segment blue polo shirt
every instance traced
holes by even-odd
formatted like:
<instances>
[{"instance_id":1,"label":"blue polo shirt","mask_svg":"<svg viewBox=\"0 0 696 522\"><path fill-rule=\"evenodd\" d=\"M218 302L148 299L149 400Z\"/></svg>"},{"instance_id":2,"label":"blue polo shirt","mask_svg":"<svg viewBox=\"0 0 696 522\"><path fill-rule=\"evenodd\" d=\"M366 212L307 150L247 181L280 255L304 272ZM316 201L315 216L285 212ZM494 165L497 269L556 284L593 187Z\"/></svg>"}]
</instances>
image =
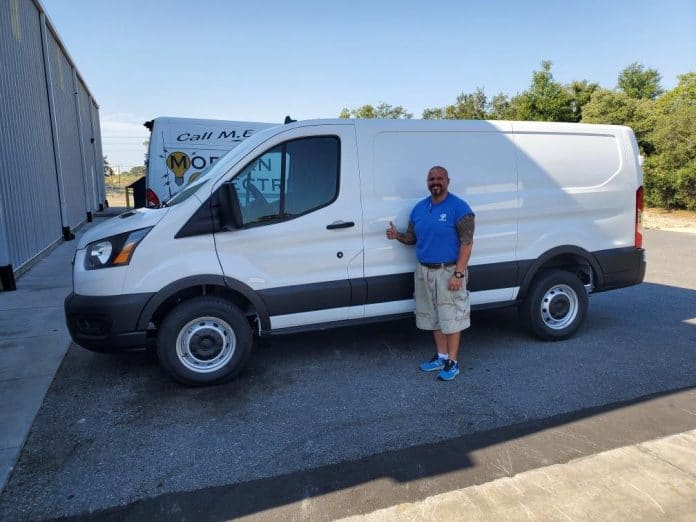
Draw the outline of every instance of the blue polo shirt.
<instances>
[{"instance_id":1,"label":"blue polo shirt","mask_svg":"<svg viewBox=\"0 0 696 522\"><path fill-rule=\"evenodd\" d=\"M441 263L456 262L459 254L460 243L456 227L456 223L468 214L474 214L469 205L462 199L448 192L447 197L438 204L433 204L430 196L417 203L410 214L410 220L413 224L417 242L416 247L417 260L424 263Z\"/></svg>"}]
</instances>

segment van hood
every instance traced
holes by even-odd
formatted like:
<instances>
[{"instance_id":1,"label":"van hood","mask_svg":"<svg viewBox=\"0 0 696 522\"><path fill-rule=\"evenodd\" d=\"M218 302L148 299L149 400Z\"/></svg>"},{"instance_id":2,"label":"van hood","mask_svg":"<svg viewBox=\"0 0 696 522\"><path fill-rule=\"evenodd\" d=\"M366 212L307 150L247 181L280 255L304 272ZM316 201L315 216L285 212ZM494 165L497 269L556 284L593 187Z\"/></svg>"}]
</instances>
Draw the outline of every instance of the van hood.
<instances>
[{"instance_id":1,"label":"van hood","mask_svg":"<svg viewBox=\"0 0 696 522\"><path fill-rule=\"evenodd\" d=\"M167 213L170 209L166 207L154 209L142 208L127 211L117 216L95 226L86 232L80 239L77 248L82 249L86 247L89 243L122 233L153 226L157 224Z\"/></svg>"}]
</instances>

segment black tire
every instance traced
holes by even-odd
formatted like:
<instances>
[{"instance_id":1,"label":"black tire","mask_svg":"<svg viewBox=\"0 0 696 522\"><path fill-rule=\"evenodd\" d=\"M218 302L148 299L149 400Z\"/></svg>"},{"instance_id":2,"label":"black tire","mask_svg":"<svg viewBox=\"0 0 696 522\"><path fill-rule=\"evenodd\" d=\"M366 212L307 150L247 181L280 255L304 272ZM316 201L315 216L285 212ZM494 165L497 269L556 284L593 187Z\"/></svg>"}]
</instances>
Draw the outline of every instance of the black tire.
<instances>
[{"instance_id":1,"label":"black tire","mask_svg":"<svg viewBox=\"0 0 696 522\"><path fill-rule=\"evenodd\" d=\"M520 308L520 313L522 320L534 336L549 341L557 341L569 338L576 332L584 320L588 306L588 297L586 289L576 275L563 270L554 269L541 271L534 279Z\"/></svg>"},{"instance_id":2,"label":"black tire","mask_svg":"<svg viewBox=\"0 0 696 522\"><path fill-rule=\"evenodd\" d=\"M172 377L183 384L197 386L219 384L230 380L240 372L251 354L253 339L251 327L241 310L229 301L221 298L204 296L191 299L180 303L165 317L159 329L157 343L157 353L161 364Z\"/></svg>"}]
</instances>

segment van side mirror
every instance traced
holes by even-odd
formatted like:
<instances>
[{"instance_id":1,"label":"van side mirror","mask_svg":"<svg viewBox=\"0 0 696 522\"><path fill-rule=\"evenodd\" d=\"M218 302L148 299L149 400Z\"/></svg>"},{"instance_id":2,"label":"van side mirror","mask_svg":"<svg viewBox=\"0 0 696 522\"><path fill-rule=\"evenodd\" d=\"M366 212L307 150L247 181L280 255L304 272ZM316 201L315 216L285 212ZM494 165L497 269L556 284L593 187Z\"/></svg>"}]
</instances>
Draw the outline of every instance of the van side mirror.
<instances>
[{"instance_id":1,"label":"van side mirror","mask_svg":"<svg viewBox=\"0 0 696 522\"><path fill-rule=\"evenodd\" d=\"M226 182L219 187L218 192L218 205L221 224L224 227L230 226L236 228L241 228L243 224L243 219L235 186L232 182Z\"/></svg>"}]
</instances>

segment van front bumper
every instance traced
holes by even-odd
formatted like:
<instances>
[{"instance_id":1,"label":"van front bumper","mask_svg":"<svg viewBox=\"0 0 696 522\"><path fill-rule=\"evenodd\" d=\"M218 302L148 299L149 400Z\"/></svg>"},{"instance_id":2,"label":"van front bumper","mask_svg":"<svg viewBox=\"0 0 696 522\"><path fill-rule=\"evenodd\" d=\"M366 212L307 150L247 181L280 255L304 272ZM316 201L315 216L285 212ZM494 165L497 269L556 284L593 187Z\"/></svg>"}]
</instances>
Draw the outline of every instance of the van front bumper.
<instances>
[{"instance_id":1,"label":"van front bumper","mask_svg":"<svg viewBox=\"0 0 696 522\"><path fill-rule=\"evenodd\" d=\"M150 293L106 296L85 296L72 293L65 300L64 306L68 330L74 342L85 349L98 352L115 352L146 348L146 330L137 330L138 320L144 307L155 293Z\"/></svg>"}]
</instances>

